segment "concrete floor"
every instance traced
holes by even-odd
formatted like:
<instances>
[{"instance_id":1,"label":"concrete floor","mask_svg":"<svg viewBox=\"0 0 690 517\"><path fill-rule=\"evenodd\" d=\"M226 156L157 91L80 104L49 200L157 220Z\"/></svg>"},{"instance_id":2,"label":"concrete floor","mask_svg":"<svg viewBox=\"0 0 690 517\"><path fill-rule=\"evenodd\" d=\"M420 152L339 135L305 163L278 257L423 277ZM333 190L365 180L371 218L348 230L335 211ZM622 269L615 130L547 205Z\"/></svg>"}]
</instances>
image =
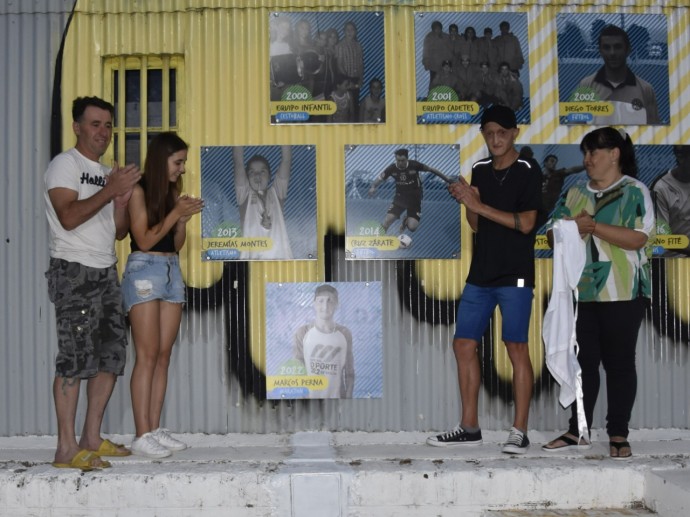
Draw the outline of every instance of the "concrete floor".
<instances>
[{"instance_id":1,"label":"concrete floor","mask_svg":"<svg viewBox=\"0 0 690 517\"><path fill-rule=\"evenodd\" d=\"M286 435L203 435L199 434L177 435L192 447L160 461L139 457L111 458L114 468L87 473L51 467L56 437L22 437L0 438L0 516L35 517L71 516L138 517L226 516L235 517L423 517L450 516L475 517L518 517L526 516L609 517L650 515L652 511L663 517L690 517L690 430L638 430L630 434L634 457L624 462L609 459L606 438L595 433L591 450L547 454L540 446L555 435L530 432L532 448L520 458L500 453L500 445L508 433L485 431L483 446L440 448L425 445L426 433L351 433L305 432ZM112 436L112 440L129 443L132 436Z\"/></svg>"}]
</instances>

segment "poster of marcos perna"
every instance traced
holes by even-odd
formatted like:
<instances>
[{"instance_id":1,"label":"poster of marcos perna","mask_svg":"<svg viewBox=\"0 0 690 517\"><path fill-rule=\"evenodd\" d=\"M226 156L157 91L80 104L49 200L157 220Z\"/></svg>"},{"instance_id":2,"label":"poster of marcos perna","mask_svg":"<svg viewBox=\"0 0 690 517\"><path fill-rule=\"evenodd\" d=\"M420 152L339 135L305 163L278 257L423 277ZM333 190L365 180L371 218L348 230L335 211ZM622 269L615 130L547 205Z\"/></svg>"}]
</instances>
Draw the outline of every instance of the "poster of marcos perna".
<instances>
[{"instance_id":1,"label":"poster of marcos perna","mask_svg":"<svg viewBox=\"0 0 690 517\"><path fill-rule=\"evenodd\" d=\"M381 398L383 390L382 316L382 282L330 282L326 283L267 283L266 288L266 378L268 399L330 399Z\"/></svg>"},{"instance_id":2,"label":"poster of marcos perna","mask_svg":"<svg viewBox=\"0 0 690 517\"><path fill-rule=\"evenodd\" d=\"M273 145L269 146L231 146L201 147L201 190L205 205L202 215L202 260L315 260L317 251L316 229L316 152L314 146Z\"/></svg>"}]
</instances>

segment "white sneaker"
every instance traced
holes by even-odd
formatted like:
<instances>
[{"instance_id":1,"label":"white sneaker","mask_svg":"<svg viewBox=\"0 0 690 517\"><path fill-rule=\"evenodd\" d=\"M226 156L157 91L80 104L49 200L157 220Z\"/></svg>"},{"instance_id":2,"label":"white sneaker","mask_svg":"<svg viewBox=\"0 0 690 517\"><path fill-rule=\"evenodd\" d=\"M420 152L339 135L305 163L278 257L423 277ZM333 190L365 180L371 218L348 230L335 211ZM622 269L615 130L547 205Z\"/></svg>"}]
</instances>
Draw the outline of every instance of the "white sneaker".
<instances>
[{"instance_id":1,"label":"white sneaker","mask_svg":"<svg viewBox=\"0 0 690 517\"><path fill-rule=\"evenodd\" d=\"M175 438L171 435L169 430L165 428L159 428L151 432L154 437L158 443L167 449L173 451L180 451L185 449L189 446L183 442Z\"/></svg>"},{"instance_id":2,"label":"white sneaker","mask_svg":"<svg viewBox=\"0 0 690 517\"><path fill-rule=\"evenodd\" d=\"M133 439L130 448L135 455L139 455L151 458L162 458L170 456L173 453L168 449L164 447L159 443L151 432L144 434L140 437Z\"/></svg>"},{"instance_id":3,"label":"white sneaker","mask_svg":"<svg viewBox=\"0 0 690 517\"><path fill-rule=\"evenodd\" d=\"M514 427L512 427L509 434L508 440L503 445L502 452L510 454L525 454L531 445L526 434Z\"/></svg>"}]
</instances>

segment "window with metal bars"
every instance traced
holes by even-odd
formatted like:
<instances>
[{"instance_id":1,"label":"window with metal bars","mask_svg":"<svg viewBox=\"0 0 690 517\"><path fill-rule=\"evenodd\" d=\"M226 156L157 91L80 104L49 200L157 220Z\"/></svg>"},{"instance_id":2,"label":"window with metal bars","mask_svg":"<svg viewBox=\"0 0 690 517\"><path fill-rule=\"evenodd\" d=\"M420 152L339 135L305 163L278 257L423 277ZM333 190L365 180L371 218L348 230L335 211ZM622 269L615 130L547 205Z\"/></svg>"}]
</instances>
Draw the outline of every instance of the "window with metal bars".
<instances>
[{"instance_id":1,"label":"window with metal bars","mask_svg":"<svg viewBox=\"0 0 690 517\"><path fill-rule=\"evenodd\" d=\"M105 63L106 80L104 82L106 98L111 99L115 107L115 114L113 132L113 159L121 164L134 163L142 167L148 143L152 137L163 131L180 131L179 120L179 106L177 100L180 96L178 80L182 75L183 59L178 56L120 56L107 59Z\"/></svg>"}]
</instances>

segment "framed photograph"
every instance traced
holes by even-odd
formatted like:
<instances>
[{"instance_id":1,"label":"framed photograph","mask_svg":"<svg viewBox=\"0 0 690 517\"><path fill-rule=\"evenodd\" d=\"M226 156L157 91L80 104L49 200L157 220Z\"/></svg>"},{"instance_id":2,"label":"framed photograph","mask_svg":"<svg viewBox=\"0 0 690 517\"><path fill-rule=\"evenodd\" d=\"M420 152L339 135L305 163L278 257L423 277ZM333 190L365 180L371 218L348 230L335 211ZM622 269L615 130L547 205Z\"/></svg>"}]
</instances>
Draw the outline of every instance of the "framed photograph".
<instances>
[{"instance_id":1,"label":"framed photograph","mask_svg":"<svg viewBox=\"0 0 690 517\"><path fill-rule=\"evenodd\" d=\"M664 14L595 13L581 14L564 13L557 15L558 47L559 112L561 124L630 125L668 125L670 121L667 20Z\"/></svg>"},{"instance_id":2,"label":"framed photograph","mask_svg":"<svg viewBox=\"0 0 690 517\"><path fill-rule=\"evenodd\" d=\"M385 69L384 18L382 12L347 11L343 12L273 12L269 14L270 44L269 48L271 124L297 123L352 124L356 123L379 124L385 122Z\"/></svg>"},{"instance_id":3,"label":"framed photograph","mask_svg":"<svg viewBox=\"0 0 690 517\"><path fill-rule=\"evenodd\" d=\"M653 249L653 256L669 258L690 256L690 145L635 145L635 155L638 166L638 179L648 187L654 203L656 215L656 237ZM542 189L544 212L538 231L535 254L536 258L549 258L553 256L545 235L548 222L556 205L567 193L568 189L577 182L588 180L582 161L582 156L578 144L530 144L519 148L521 154L531 156L541 164L543 176Z\"/></svg>"},{"instance_id":4,"label":"framed photograph","mask_svg":"<svg viewBox=\"0 0 690 517\"><path fill-rule=\"evenodd\" d=\"M202 260L315 260L317 251L316 196L316 146L269 146L230 146L202 147L201 152L201 190L205 205L202 215Z\"/></svg>"},{"instance_id":5,"label":"framed photograph","mask_svg":"<svg viewBox=\"0 0 690 517\"><path fill-rule=\"evenodd\" d=\"M460 162L460 149L458 145L429 144L397 144L393 145L345 145L346 231L346 259L389 259L456 258L460 251L460 207L447 190L448 183L458 181Z\"/></svg>"},{"instance_id":6,"label":"framed photograph","mask_svg":"<svg viewBox=\"0 0 690 517\"><path fill-rule=\"evenodd\" d=\"M690 258L690 145L641 145L635 147L639 173L639 179L649 186L655 204L657 233L653 252L654 256L669 258Z\"/></svg>"},{"instance_id":7,"label":"framed photograph","mask_svg":"<svg viewBox=\"0 0 690 517\"><path fill-rule=\"evenodd\" d=\"M415 12L415 35L416 111L418 124L439 124L480 123L481 109L497 103L511 107L516 113L519 124L530 124L530 85L527 17L525 13L506 12L502 13L474 12Z\"/></svg>"},{"instance_id":8,"label":"framed photograph","mask_svg":"<svg viewBox=\"0 0 690 517\"><path fill-rule=\"evenodd\" d=\"M266 374L268 399L318 399L381 398L383 393L382 318L382 288L380 282L332 282L328 283L267 283L266 288Z\"/></svg>"},{"instance_id":9,"label":"framed photograph","mask_svg":"<svg viewBox=\"0 0 690 517\"><path fill-rule=\"evenodd\" d=\"M542 171L542 203L543 211L537 222L538 226L535 248L535 258L551 258L553 254L546 238L547 223L550 219L558 201L576 181L585 180L587 177L583 163L583 157L578 144L529 144L516 147L522 157L531 158L538 162Z\"/></svg>"}]
</instances>

